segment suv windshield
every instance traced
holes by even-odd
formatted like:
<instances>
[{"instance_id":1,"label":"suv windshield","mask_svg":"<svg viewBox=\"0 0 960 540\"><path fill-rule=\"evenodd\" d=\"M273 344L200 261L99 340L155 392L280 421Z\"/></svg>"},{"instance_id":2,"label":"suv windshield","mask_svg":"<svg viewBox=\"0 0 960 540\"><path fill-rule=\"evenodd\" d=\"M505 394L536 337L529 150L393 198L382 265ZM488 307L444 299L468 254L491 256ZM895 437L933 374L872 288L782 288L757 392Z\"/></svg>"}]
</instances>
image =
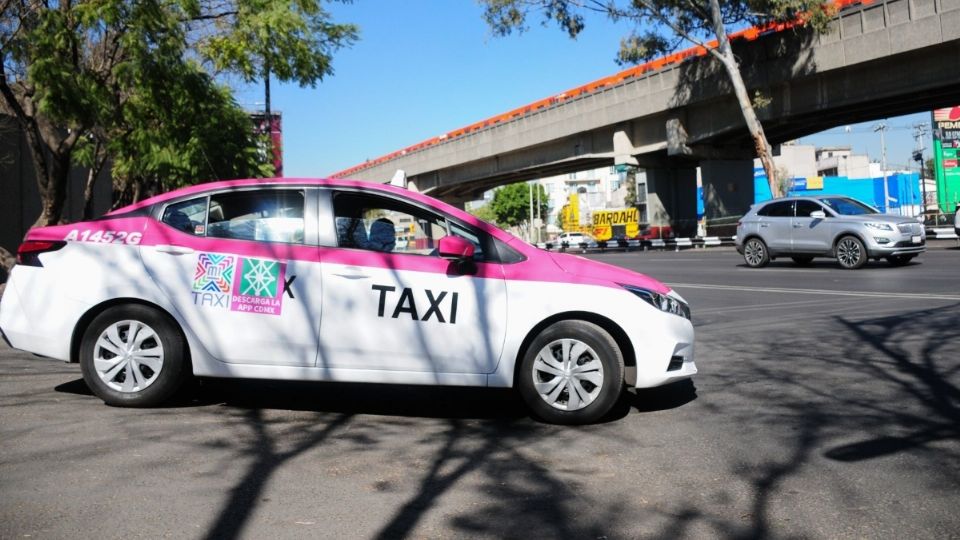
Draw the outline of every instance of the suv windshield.
<instances>
[{"instance_id":1,"label":"suv windshield","mask_svg":"<svg viewBox=\"0 0 960 540\"><path fill-rule=\"evenodd\" d=\"M880 212L856 200L845 198L823 198L819 201L829 207L838 214L843 215L853 215L876 214Z\"/></svg>"}]
</instances>

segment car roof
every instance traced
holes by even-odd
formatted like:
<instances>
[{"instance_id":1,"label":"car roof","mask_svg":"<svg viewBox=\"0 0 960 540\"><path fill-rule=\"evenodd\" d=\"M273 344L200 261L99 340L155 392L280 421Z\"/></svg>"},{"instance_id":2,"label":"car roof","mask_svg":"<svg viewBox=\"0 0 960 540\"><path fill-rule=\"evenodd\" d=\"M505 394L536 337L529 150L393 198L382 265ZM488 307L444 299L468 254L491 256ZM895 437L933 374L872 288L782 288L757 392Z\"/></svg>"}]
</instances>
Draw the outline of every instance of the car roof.
<instances>
[{"instance_id":1,"label":"car roof","mask_svg":"<svg viewBox=\"0 0 960 540\"><path fill-rule=\"evenodd\" d=\"M423 205L451 215L492 235L509 244L515 237L460 209L432 197L410 190L388 184L366 181L339 179L307 178L284 178L241 179L218 181L196 184L154 196L134 204L119 208L106 214L106 216L116 216L140 210L175 199L192 196L201 196L207 193L221 190L251 187L291 186L350 188L395 195L417 202Z\"/></svg>"}]
</instances>

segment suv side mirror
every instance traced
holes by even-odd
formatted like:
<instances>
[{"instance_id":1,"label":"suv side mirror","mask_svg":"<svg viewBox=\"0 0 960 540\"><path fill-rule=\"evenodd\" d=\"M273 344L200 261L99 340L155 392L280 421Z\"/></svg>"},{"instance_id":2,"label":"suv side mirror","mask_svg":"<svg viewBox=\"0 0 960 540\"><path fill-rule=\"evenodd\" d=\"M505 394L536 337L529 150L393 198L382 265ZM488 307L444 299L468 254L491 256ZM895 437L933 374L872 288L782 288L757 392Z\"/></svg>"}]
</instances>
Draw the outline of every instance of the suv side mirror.
<instances>
[{"instance_id":1,"label":"suv side mirror","mask_svg":"<svg viewBox=\"0 0 960 540\"><path fill-rule=\"evenodd\" d=\"M438 246L438 252L441 257L450 259L461 260L471 259L475 252L475 245L462 237L448 235L440 238Z\"/></svg>"},{"instance_id":2,"label":"suv side mirror","mask_svg":"<svg viewBox=\"0 0 960 540\"><path fill-rule=\"evenodd\" d=\"M809 216L814 219L823 219L827 218L825 212L821 210L819 210L811 212Z\"/></svg>"}]
</instances>

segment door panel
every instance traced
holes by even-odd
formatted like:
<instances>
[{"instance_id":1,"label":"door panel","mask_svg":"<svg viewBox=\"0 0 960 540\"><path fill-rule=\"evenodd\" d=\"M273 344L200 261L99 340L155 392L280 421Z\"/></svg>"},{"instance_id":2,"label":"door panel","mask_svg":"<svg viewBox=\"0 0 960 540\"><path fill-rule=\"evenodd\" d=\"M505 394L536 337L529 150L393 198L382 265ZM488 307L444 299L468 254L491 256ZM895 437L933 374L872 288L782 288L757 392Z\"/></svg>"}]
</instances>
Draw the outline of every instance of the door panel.
<instances>
[{"instance_id":1,"label":"door panel","mask_svg":"<svg viewBox=\"0 0 960 540\"><path fill-rule=\"evenodd\" d=\"M506 325L506 287L499 264L476 264L481 277L457 274L454 263L437 257L399 254L373 254L383 265L371 266L326 262L322 264L325 287L323 299L324 320L320 332L321 367L451 373L489 373L495 370L502 348ZM421 270L406 270L404 258L422 259L416 262Z\"/></svg>"},{"instance_id":2,"label":"door panel","mask_svg":"<svg viewBox=\"0 0 960 540\"><path fill-rule=\"evenodd\" d=\"M494 372L500 356L507 322L507 299L503 271L491 238L426 206L398 197L347 190L330 191L328 211L321 211L321 230L331 230L332 247L320 247L324 287L323 304L324 319L320 331L320 366L358 369L477 374ZM475 248L474 259L460 263L439 257L436 250L441 237L454 234L471 242Z\"/></svg>"},{"instance_id":3,"label":"door panel","mask_svg":"<svg viewBox=\"0 0 960 540\"><path fill-rule=\"evenodd\" d=\"M163 217L164 223L151 224L163 239L162 244L141 246L140 253L148 272L185 322L212 356L223 362L247 364L313 366L316 362L322 300L321 273L316 246L268 241L277 235L290 240L302 240L303 211L284 216L261 206L256 212L233 218L229 203L235 203L233 213L237 212L237 201L223 198L219 215L190 214L177 208L181 203L169 206ZM203 234L210 231L230 237L210 238ZM248 200L241 204L260 204L245 191ZM211 203L204 198L203 208L215 206L216 195ZM262 241L243 239L247 235L266 239Z\"/></svg>"},{"instance_id":4,"label":"door panel","mask_svg":"<svg viewBox=\"0 0 960 540\"><path fill-rule=\"evenodd\" d=\"M791 246L791 222L793 214L793 201L778 201L767 204L758 213L759 222L758 229L760 235L771 250L778 251L789 251Z\"/></svg>"},{"instance_id":5,"label":"door panel","mask_svg":"<svg viewBox=\"0 0 960 540\"><path fill-rule=\"evenodd\" d=\"M810 217L810 213L814 211L827 211L816 202L805 200L798 200L796 207L796 216L792 221L792 245L794 251L806 253L825 253L829 250L831 243L831 236L828 218L821 218L815 219Z\"/></svg>"}]
</instances>

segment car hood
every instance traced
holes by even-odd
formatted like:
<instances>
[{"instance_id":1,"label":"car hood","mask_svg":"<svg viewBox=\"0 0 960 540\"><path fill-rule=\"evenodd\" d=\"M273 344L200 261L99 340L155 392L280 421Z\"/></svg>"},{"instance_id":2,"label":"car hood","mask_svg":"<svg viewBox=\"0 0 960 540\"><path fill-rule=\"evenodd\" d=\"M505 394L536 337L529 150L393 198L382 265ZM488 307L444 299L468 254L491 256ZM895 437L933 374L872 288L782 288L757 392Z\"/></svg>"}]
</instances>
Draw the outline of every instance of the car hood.
<instances>
[{"instance_id":1,"label":"car hood","mask_svg":"<svg viewBox=\"0 0 960 540\"><path fill-rule=\"evenodd\" d=\"M659 281L646 275L608 264L599 262L575 255L548 252L547 254L564 272L578 277L602 280L625 285L631 285L651 290L661 294L666 294L671 291L670 287Z\"/></svg>"}]
</instances>

